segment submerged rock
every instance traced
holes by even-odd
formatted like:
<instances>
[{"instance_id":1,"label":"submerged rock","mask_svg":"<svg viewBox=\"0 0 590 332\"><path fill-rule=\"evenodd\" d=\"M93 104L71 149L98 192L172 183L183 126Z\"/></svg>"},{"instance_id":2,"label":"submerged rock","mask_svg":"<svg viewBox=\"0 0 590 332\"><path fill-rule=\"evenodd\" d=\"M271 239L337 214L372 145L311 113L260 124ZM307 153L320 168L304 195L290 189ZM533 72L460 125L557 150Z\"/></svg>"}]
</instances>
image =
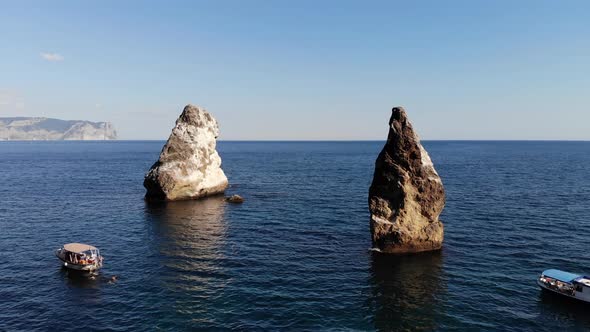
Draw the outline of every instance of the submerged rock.
<instances>
[{"instance_id":1,"label":"submerged rock","mask_svg":"<svg viewBox=\"0 0 590 332\"><path fill-rule=\"evenodd\" d=\"M392 114L389 124L390 128L386 144L376 160L374 176L369 192L369 207L371 215L370 223L373 247L383 252L390 253L402 253L435 250L442 248L444 227L439 218L445 204L445 194L442 182L428 154L421 144L419 139L412 127L403 108L397 107L392 109Z\"/></svg>"},{"instance_id":2,"label":"submerged rock","mask_svg":"<svg viewBox=\"0 0 590 332\"><path fill-rule=\"evenodd\" d=\"M233 195L229 197L226 197L226 201L231 203L235 203L237 204L242 203L244 202L244 198L239 195Z\"/></svg>"},{"instance_id":3,"label":"submerged rock","mask_svg":"<svg viewBox=\"0 0 590 332\"><path fill-rule=\"evenodd\" d=\"M197 106L187 105L178 119L174 128L168 140L162 150L158 160L147 173L144 180L144 186L147 190L146 199L151 200L174 200L195 199L224 192L228 185L228 180L221 167L221 159L216 150L216 139L219 134L217 121L204 109Z\"/></svg>"}]
</instances>

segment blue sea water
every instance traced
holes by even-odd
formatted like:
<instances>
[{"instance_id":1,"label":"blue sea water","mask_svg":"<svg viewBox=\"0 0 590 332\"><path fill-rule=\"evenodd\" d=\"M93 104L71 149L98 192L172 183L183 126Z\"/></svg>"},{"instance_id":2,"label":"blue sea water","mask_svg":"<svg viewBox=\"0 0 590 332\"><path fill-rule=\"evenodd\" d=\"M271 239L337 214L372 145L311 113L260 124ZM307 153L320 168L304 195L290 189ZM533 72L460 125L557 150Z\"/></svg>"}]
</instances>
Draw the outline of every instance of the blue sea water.
<instances>
[{"instance_id":1,"label":"blue sea water","mask_svg":"<svg viewBox=\"0 0 590 332\"><path fill-rule=\"evenodd\" d=\"M590 329L589 307L543 294L534 283L538 274L547 267L590 274L589 230L590 226L590 142L490 142L440 141L424 143L441 175L447 191L447 204L441 218L445 224L445 245L441 252L398 257L377 256L371 253L366 195L372 178L374 161L384 142L220 142L218 146L231 186L227 193L244 195L246 203L232 206L219 198L163 204L147 204L143 199L142 177L156 159L164 142L121 142L0 142L0 331L51 331L80 329L125 331L130 330L442 330L554 331ZM64 271L52 251L67 242L89 242L101 248L106 266L94 281ZM120 280L112 284L107 280L115 274Z\"/></svg>"}]
</instances>

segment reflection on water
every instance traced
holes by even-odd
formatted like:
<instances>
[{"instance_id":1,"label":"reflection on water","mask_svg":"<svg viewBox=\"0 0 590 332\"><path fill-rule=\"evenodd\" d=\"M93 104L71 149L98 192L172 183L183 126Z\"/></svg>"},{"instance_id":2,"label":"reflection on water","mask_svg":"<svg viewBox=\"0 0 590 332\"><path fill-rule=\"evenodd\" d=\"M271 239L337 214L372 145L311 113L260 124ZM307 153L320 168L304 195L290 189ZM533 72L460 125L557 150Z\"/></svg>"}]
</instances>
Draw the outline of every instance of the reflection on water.
<instances>
[{"instance_id":1,"label":"reflection on water","mask_svg":"<svg viewBox=\"0 0 590 332\"><path fill-rule=\"evenodd\" d=\"M400 256L372 253L370 282L372 287L372 296L370 300L374 315L374 327L378 330L384 331L397 330L432 330L437 328L437 321L441 313L442 302L441 298L446 291L446 286L441 275L442 271L442 251Z\"/></svg>"},{"instance_id":2,"label":"reflection on water","mask_svg":"<svg viewBox=\"0 0 590 332\"><path fill-rule=\"evenodd\" d=\"M217 296L224 288L227 278L221 265L225 258L223 254L223 247L225 243L226 225L224 218L224 212L226 204L223 197L218 196L199 200L155 203L146 203L146 218L152 231L150 245L153 249L152 255L160 261L160 271L154 276L161 279L165 291L176 294L175 310L178 314L188 316L197 315L202 317L207 315L207 307L213 304L212 299Z\"/></svg>"},{"instance_id":3,"label":"reflection on water","mask_svg":"<svg viewBox=\"0 0 590 332\"><path fill-rule=\"evenodd\" d=\"M80 271L68 269L62 266L55 274L59 274L61 280L63 280L66 287L61 294L63 303L76 303L76 305L84 307L99 305L104 301L104 288L108 283L107 278L98 272L94 272ZM65 308L59 305L51 312L56 317L71 317L74 310ZM56 326L55 330L62 330ZM67 324L62 321L59 324Z\"/></svg>"},{"instance_id":4,"label":"reflection on water","mask_svg":"<svg viewBox=\"0 0 590 332\"><path fill-rule=\"evenodd\" d=\"M217 262L224 258L221 249L225 241L226 225L223 219L224 215L225 203L223 197L212 197L200 200L159 203L147 203L147 213L151 220L154 231L155 241L159 256L163 257L165 266L172 270L180 272L195 272L183 277L198 281L202 277L216 273L218 266Z\"/></svg>"},{"instance_id":5,"label":"reflection on water","mask_svg":"<svg viewBox=\"0 0 590 332\"><path fill-rule=\"evenodd\" d=\"M66 268L62 266L59 272L61 275L63 280L65 280L67 285L70 287L92 289L99 289L99 284L102 280L98 272L79 271Z\"/></svg>"},{"instance_id":6,"label":"reflection on water","mask_svg":"<svg viewBox=\"0 0 590 332\"><path fill-rule=\"evenodd\" d=\"M539 301L540 313L545 319L548 317L555 321L570 320L574 320L584 324L590 324L590 317L587 312L590 308L590 304L574 299L566 297L546 291L539 290Z\"/></svg>"}]
</instances>

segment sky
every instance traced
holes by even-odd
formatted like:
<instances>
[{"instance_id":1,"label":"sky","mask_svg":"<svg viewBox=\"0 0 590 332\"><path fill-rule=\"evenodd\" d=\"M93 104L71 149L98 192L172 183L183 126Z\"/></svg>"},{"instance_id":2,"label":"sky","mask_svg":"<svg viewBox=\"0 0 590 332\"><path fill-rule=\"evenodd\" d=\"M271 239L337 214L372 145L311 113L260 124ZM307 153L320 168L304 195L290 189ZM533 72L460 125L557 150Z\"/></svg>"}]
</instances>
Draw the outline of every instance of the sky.
<instances>
[{"instance_id":1,"label":"sky","mask_svg":"<svg viewBox=\"0 0 590 332\"><path fill-rule=\"evenodd\" d=\"M41 116L71 120L112 121L122 139L166 139L183 107L190 103L204 107L218 119L222 140L384 140L387 135L387 126L392 106L404 106L421 139L526 139L590 140L590 1L343 1L274 0L224 1L0 1L0 116Z\"/></svg>"}]
</instances>

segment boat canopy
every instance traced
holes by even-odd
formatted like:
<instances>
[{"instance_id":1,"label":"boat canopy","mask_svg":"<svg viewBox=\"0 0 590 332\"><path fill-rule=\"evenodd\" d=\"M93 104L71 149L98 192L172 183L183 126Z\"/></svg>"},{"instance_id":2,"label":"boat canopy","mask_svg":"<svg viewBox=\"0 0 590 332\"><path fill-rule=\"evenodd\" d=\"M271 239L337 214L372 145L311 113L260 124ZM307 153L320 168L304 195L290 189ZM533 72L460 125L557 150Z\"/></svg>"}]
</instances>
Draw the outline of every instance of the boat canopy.
<instances>
[{"instance_id":1,"label":"boat canopy","mask_svg":"<svg viewBox=\"0 0 590 332\"><path fill-rule=\"evenodd\" d=\"M81 254L87 251L94 250L99 250L95 247L90 245L79 243L68 243L63 246L64 249L70 252Z\"/></svg>"},{"instance_id":2,"label":"boat canopy","mask_svg":"<svg viewBox=\"0 0 590 332\"><path fill-rule=\"evenodd\" d=\"M546 277L552 278L560 281L569 283L580 277L580 275L578 275L571 273L559 270L554 269L550 269L549 270L545 270L542 274Z\"/></svg>"}]
</instances>

